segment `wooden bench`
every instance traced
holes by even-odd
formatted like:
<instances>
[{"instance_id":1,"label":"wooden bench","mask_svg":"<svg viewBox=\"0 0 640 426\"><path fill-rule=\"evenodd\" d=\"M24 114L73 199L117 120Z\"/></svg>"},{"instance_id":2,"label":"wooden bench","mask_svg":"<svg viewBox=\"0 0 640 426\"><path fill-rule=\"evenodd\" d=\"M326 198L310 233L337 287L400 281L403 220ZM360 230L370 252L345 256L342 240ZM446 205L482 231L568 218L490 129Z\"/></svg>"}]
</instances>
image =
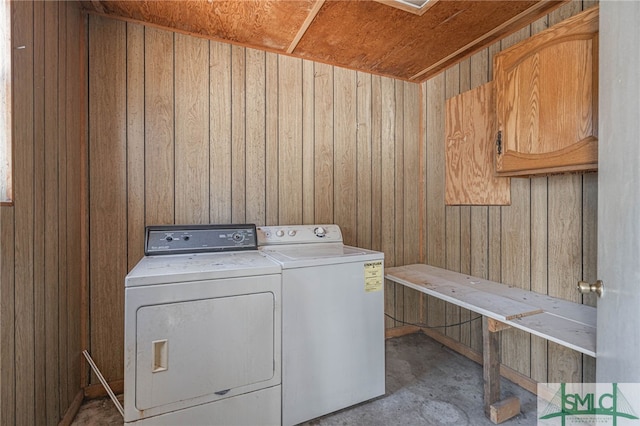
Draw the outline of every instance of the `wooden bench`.
<instances>
[{"instance_id":1,"label":"wooden bench","mask_svg":"<svg viewBox=\"0 0 640 426\"><path fill-rule=\"evenodd\" d=\"M596 308L513 287L483 279L423 264L414 264L385 269L385 278L389 280L478 313L482 315L483 343L484 413L496 424L515 416L520 412L520 401L515 397L500 400L500 332L511 326L591 356L596 357Z\"/></svg>"}]
</instances>

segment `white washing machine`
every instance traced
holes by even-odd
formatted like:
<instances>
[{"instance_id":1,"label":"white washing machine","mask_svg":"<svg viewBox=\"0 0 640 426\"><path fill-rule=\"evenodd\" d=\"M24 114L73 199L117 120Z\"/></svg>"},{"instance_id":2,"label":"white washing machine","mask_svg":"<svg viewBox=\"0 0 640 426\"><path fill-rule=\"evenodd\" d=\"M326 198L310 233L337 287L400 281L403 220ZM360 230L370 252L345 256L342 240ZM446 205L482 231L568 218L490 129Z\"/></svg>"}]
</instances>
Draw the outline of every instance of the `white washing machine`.
<instances>
[{"instance_id":1,"label":"white washing machine","mask_svg":"<svg viewBox=\"0 0 640 426\"><path fill-rule=\"evenodd\" d=\"M146 227L145 256L127 276L125 282L125 347L124 420L129 425L279 425L281 421L281 267L257 250L256 225L207 225L203 226L168 226Z\"/></svg>"},{"instance_id":2,"label":"white washing machine","mask_svg":"<svg viewBox=\"0 0 640 426\"><path fill-rule=\"evenodd\" d=\"M344 245L340 228L336 225L301 225L297 226L270 226L258 228L258 242L262 251L282 265L282 417L284 426L297 424L376 397L385 394L384 302L383 253Z\"/></svg>"}]
</instances>

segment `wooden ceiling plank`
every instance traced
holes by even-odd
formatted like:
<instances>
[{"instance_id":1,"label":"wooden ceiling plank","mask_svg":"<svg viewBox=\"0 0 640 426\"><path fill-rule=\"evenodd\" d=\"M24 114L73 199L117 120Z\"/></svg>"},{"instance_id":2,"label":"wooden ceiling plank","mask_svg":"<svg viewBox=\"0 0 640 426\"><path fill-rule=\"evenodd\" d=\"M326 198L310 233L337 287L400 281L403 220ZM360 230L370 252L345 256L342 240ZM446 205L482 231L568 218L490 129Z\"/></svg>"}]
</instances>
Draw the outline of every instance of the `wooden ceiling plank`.
<instances>
[{"instance_id":1,"label":"wooden ceiling plank","mask_svg":"<svg viewBox=\"0 0 640 426\"><path fill-rule=\"evenodd\" d=\"M416 74L409 78L410 81L414 81L441 67L456 58L462 59L462 56L466 56L474 53L477 48L481 48L485 46L483 42L505 30L516 23L520 20L525 19L531 20L532 15L537 14L541 11L545 14L565 3L571 0L564 0L558 3L553 7L549 8L549 4L554 3L551 1L543 1L532 6L490 31L484 34L480 37L468 43L462 47ZM519 29L514 26L513 31Z\"/></svg>"},{"instance_id":2,"label":"wooden ceiling plank","mask_svg":"<svg viewBox=\"0 0 640 426\"><path fill-rule=\"evenodd\" d=\"M378 2L394 8L402 10L416 15L421 16L439 0L430 0L420 8L413 7L401 2L397 0L373 0Z\"/></svg>"},{"instance_id":3,"label":"wooden ceiling plank","mask_svg":"<svg viewBox=\"0 0 640 426\"><path fill-rule=\"evenodd\" d=\"M100 0L90 0L91 2L91 3L95 9L97 11L100 13L105 13L105 10Z\"/></svg>"},{"instance_id":4,"label":"wooden ceiling plank","mask_svg":"<svg viewBox=\"0 0 640 426\"><path fill-rule=\"evenodd\" d=\"M164 0L79 0L88 11L103 15L218 41L284 54L292 55L300 58L413 82L421 82L479 50L565 3L570 0L516 0L507 2L479 0L430 0L423 9L429 11L420 16L383 5L390 0L373 1L279 0L190 0L186 1Z\"/></svg>"},{"instance_id":5,"label":"wooden ceiling plank","mask_svg":"<svg viewBox=\"0 0 640 426\"><path fill-rule=\"evenodd\" d=\"M298 44L306 32L325 2L325 0L317 0L299 30L295 37L286 51L286 53L291 54L295 49Z\"/></svg>"}]
</instances>

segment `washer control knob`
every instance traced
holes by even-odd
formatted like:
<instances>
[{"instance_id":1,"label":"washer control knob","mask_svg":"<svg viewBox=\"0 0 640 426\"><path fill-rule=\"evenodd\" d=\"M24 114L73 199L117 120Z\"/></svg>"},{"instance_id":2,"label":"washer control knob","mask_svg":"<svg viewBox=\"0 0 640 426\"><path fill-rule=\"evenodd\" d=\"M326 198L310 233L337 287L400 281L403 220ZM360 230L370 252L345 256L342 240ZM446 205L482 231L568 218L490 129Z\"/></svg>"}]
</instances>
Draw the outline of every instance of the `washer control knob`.
<instances>
[{"instance_id":1,"label":"washer control knob","mask_svg":"<svg viewBox=\"0 0 640 426\"><path fill-rule=\"evenodd\" d=\"M171 236L167 236L166 239L166 241L171 242L173 239L173 237Z\"/></svg>"},{"instance_id":2,"label":"washer control knob","mask_svg":"<svg viewBox=\"0 0 640 426\"><path fill-rule=\"evenodd\" d=\"M292 237L296 235L296 231L294 230L289 230L288 233L289 236Z\"/></svg>"},{"instance_id":3,"label":"washer control knob","mask_svg":"<svg viewBox=\"0 0 640 426\"><path fill-rule=\"evenodd\" d=\"M277 231L276 232L276 236L279 237L283 237L285 234L283 230L279 230Z\"/></svg>"},{"instance_id":4,"label":"washer control knob","mask_svg":"<svg viewBox=\"0 0 640 426\"><path fill-rule=\"evenodd\" d=\"M314 229L314 233L317 237L321 238L326 236L326 230L322 227L318 227Z\"/></svg>"}]
</instances>

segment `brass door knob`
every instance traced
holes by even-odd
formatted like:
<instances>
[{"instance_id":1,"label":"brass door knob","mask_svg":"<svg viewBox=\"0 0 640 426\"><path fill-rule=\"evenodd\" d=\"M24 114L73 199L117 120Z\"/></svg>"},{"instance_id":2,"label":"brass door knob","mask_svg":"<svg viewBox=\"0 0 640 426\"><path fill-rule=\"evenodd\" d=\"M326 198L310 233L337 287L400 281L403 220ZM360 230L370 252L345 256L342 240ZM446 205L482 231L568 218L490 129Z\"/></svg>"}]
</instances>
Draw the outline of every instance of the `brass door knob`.
<instances>
[{"instance_id":1,"label":"brass door knob","mask_svg":"<svg viewBox=\"0 0 640 426\"><path fill-rule=\"evenodd\" d=\"M602 297L604 290L604 285L601 280L597 280L595 283L591 284L587 282L583 281L578 281L577 288L580 293L585 294L592 293L596 293L598 297Z\"/></svg>"}]
</instances>

